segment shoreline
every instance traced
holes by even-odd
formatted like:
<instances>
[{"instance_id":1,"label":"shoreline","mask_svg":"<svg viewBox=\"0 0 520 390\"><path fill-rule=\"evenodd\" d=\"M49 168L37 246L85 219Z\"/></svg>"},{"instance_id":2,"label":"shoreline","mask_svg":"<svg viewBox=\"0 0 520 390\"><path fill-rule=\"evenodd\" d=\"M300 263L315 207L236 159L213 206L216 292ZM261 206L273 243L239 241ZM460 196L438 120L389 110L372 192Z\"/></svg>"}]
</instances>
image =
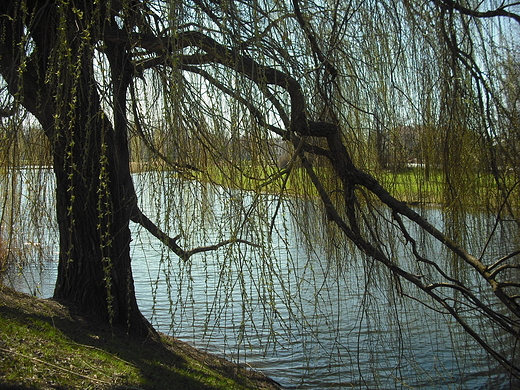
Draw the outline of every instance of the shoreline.
<instances>
[{"instance_id":1,"label":"shoreline","mask_svg":"<svg viewBox=\"0 0 520 390\"><path fill-rule=\"evenodd\" d=\"M267 390L282 389L281 385L261 372L196 348L176 338L160 333L161 341L130 338L120 329L96 322L71 310L55 300L37 298L0 284L0 388L39 389L61 388L74 389L94 388L99 389L175 389L252 389Z\"/></svg>"}]
</instances>

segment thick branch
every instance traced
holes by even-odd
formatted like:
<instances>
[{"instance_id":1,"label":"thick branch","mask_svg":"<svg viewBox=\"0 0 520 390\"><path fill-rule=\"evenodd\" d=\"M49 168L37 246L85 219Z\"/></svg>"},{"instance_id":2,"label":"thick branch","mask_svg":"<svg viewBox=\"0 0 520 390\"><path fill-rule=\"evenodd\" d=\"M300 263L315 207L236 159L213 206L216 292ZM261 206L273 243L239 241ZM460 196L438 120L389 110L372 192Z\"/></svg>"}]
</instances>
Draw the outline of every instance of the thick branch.
<instances>
[{"instance_id":1,"label":"thick branch","mask_svg":"<svg viewBox=\"0 0 520 390\"><path fill-rule=\"evenodd\" d=\"M189 257L186 251L183 250L176 242L179 236L172 238L164 232L143 213L139 208L135 206L133 212L132 217L132 221L139 224L143 227L170 249L178 256L183 260L187 260Z\"/></svg>"},{"instance_id":2,"label":"thick branch","mask_svg":"<svg viewBox=\"0 0 520 390\"><path fill-rule=\"evenodd\" d=\"M474 256L470 254L412 209L405 203L399 201L389 194L387 190L380 185L375 178L361 171L357 171L356 176L356 182L362 185L379 197L380 200L394 211L405 216L418 225L427 232L480 273L489 284L499 299L518 317L520 317L520 306L509 296L502 290L502 286L497 282L484 264Z\"/></svg>"},{"instance_id":3,"label":"thick branch","mask_svg":"<svg viewBox=\"0 0 520 390\"><path fill-rule=\"evenodd\" d=\"M150 34L143 34L135 33L129 34L122 30L108 26L105 32L105 40L126 45L134 45L145 49L150 53L155 53L160 56L166 53L174 53L188 47L196 47L206 52L205 61L210 57L214 63L219 63L247 77L259 85L270 84L280 86L289 93L291 106L291 130L303 135L322 137L328 136L337 132L336 126L329 123L308 121L306 117L304 99L299 82L294 78L283 72L276 69L261 65L252 59L220 44L213 39L199 32L191 31L178 33L175 38L163 37L156 37ZM189 56L193 60L194 56ZM166 62L167 56L164 56Z\"/></svg>"}]
</instances>

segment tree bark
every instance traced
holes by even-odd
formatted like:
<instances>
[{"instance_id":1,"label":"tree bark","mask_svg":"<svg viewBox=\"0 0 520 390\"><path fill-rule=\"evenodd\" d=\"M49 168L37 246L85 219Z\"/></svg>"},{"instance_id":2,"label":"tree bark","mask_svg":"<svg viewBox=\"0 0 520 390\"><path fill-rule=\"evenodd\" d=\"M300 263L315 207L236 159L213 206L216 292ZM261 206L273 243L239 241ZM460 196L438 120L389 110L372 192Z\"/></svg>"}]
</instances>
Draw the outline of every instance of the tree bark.
<instances>
[{"instance_id":1,"label":"tree bark","mask_svg":"<svg viewBox=\"0 0 520 390\"><path fill-rule=\"evenodd\" d=\"M54 143L54 169L57 185L56 198L60 243L60 258L54 298L67 301L72 304L80 311L108 323L127 326L132 333L147 333L149 325L139 311L135 296L129 247L131 240L128 209L126 203L126 191L117 169L118 152L115 141L115 135L110 123L99 114L99 102L92 91L88 96L79 96L77 107L74 111L78 120L72 131L57 129L56 137L62 141ZM86 75L83 83L88 84ZM85 85L87 90L94 90Z\"/></svg>"},{"instance_id":2,"label":"tree bark","mask_svg":"<svg viewBox=\"0 0 520 390\"><path fill-rule=\"evenodd\" d=\"M117 134L102 109L95 82L93 64L94 46L86 20L94 16L88 14L94 10L86 8L82 10L58 8L54 3L33 1L27 4L35 16L45 14L45 18L37 17L24 27L18 14L22 11L18 2L1 2L0 7L0 25L3 35L0 45L0 71L7 83L10 94L39 120L52 145L53 167L56 178L56 203L60 245L58 275L53 298L64 301L79 311L111 325L126 326L128 333L145 335L155 331L139 311L135 295L131 266L130 249L131 236L129 226L131 208L129 204L133 187L128 165L128 147L124 133ZM34 48L28 57L23 44L25 28L33 39ZM118 123L120 132L124 132L124 124Z\"/></svg>"}]
</instances>

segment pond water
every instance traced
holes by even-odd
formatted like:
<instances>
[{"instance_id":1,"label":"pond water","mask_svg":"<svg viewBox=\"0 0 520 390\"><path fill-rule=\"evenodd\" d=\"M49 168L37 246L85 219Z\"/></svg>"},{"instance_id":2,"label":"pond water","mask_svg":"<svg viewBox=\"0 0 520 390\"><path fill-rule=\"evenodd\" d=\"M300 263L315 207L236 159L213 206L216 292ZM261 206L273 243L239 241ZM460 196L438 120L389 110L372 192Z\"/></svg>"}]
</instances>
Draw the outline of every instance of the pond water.
<instances>
[{"instance_id":1,"label":"pond water","mask_svg":"<svg viewBox=\"0 0 520 390\"><path fill-rule=\"evenodd\" d=\"M320 247L320 234L325 234L315 218L312 204L302 206L303 200L286 200L279 205L275 196L239 196L232 191L181 181L164 173L135 175L134 180L145 212L173 236L180 233L179 243L187 248L213 244L234 236L260 244L260 248L245 244L227 245L216 251L196 254L185 264L141 227L133 225L132 262L137 297L141 310L159 331L173 335L198 347L261 370L287 388L310 389L374 388L467 389L508 389L516 385L496 362L450 318L414 301L397 295L388 275L373 262L345 246L331 253ZM57 244L52 212L52 190L39 188L49 226L44 235L35 227L27 227L21 243L26 256L41 259L24 266L23 272L10 274L8 282L18 289L45 297L51 296L56 274ZM514 238L517 233L505 230L497 234L492 245L505 253L519 244ZM494 345L500 350L513 349L513 340L501 334L493 334ZM29 170L18 183L21 195L30 190ZM429 210L429 218L442 223L442 216L438 210ZM441 248L430 245L431 256L442 258ZM31 200L22 196L18 206L27 211ZM477 317L472 320L485 333L488 326ZM483 236L473 238L478 243L486 238L486 229L475 229ZM301 220L312 236L302 236ZM33 221L41 226L41 216ZM295 219L295 207L301 214Z\"/></svg>"}]
</instances>

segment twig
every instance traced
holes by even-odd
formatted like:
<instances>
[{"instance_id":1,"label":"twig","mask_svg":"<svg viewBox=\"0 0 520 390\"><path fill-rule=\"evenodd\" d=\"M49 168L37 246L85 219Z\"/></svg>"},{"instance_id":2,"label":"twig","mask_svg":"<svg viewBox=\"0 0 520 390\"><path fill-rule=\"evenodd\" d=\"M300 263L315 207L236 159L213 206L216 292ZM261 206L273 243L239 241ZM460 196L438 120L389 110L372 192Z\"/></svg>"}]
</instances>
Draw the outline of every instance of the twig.
<instances>
[{"instance_id":1,"label":"twig","mask_svg":"<svg viewBox=\"0 0 520 390\"><path fill-rule=\"evenodd\" d=\"M501 258L492 265L487 268L489 272L490 271L496 267L503 262L519 254L520 254L520 250L517 250Z\"/></svg>"},{"instance_id":2,"label":"twig","mask_svg":"<svg viewBox=\"0 0 520 390\"><path fill-rule=\"evenodd\" d=\"M185 252L186 258L184 259L188 259L191 255L198 253L214 250L218 249L223 246L230 244L237 243L241 243L249 245L258 248L262 246L246 240L240 239L229 239L231 240L226 240L214 245L206 246L205 246L194 248Z\"/></svg>"}]
</instances>

